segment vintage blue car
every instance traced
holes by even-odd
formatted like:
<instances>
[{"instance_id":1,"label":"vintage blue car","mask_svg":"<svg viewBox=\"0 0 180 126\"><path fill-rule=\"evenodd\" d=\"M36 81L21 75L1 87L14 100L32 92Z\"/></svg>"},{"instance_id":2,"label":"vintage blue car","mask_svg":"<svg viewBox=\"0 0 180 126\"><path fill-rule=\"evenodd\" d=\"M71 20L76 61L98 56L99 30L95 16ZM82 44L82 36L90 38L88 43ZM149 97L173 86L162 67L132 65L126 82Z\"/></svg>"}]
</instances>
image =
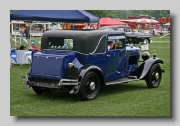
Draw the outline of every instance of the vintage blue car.
<instances>
[{"instance_id":1,"label":"vintage blue car","mask_svg":"<svg viewBox=\"0 0 180 126\"><path fill-rule=\"evenodd\" d=\"M63 90L67 89L70 94L75 94L79 93L81 100L91 100L95 99L100 91L101 86L124 83L131 82L129 81L145 80L148 88L157 88L161 82L162 74L165 70L158 64L163 64L163 61L154 54L151 59L148 52L140 54L140 50L138 47L131 45L126 45L126 37L124 32L104 30L94 30L90 31L76 30L51 30L45 32L42 37L41 42L41 51L33 51L32 56L32 61L31 66L27 74L22 78L25 78L24 87L25 88L33 87L32 88L36 94L43 94L55 90ZM140 55L143 60L139 61L140 59Z\"/></svg>"}]
</instances>

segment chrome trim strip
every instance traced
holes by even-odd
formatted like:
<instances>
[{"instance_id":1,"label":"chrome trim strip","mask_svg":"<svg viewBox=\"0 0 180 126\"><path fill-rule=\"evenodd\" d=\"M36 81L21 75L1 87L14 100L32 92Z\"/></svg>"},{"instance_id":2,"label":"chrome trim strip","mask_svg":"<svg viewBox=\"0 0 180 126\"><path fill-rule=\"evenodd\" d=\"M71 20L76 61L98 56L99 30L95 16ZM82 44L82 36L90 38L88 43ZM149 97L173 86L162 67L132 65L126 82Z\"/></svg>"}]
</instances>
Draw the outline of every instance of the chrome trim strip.
<instances>
[{"instance_id":1,"label":"chrome trim strip","mask_svg":"<svg viewBox=\"0 0 180 126\"><path fill-rule=\"evenodd\" d=\"M33 74L35 73L29 75L34 75L45 76L43 77L47 76L52 77L60 78L60 76L49 75L39 74Z\"/></svg>"},{"instance_id":2,"label":"chrome trim strip","mask_svg":"<svg viewBox=\"0 0 180 126\"><path fill-rule=\"evenodd\" d=\"M26 76L26 80L29 81L27 74Z\"/></svg>"},{"instance_id":3,"label":"chrome trim strip","mask_svg":"<svg viewBox=\"0 0 180 126\"><path fill-rule=\"evenodd\" d=\"M46 55L37 55L35 54L32 56L37 57L43 57L48 58L46 57L51 58L63 58L65 56L58 55L60 56L54 55L56 56Z\"/></svg>"},{"instance_id":4,"label":"chrome trim strip","mask_svg":"<svg viewBox=\"0 0 180 126\"><path fill-rule=\"evenodd\" d=\"M61 79L61 83L63 81L74 82L78 82L78 79Z\"/></svg>"},{"instance_id":5,"label":"chrome trim strip","mask_svg":"<svg viewBox=\"0 0 180 126\"><path fill-rule=\"evenodd\" d=\"M61 79L61 80L58 85L58 86L65 85L78 85L78 79Z\"/></svg>"},{"instance_id":6,"label":"chrome trim strip","mask_svg":"<svg viewBox=\"0 0 180 126\"><path fill-rule=\"evenodd\" d=\"M66 50L69 51L77 53L86 55L90 55L92 53L85 54L87 53L82 53L77 51L71 50ZM94 53L93 55L103 54L107 53L105 52L103 53ZM58 58L62 58L64 57L60 57ZM105 48L106 50L106 45ZM63 51L64 51L64 50L63 49ZM36 56L37 56L37 55L36 54Z\"/></svg>"},{"instance_id":7,"label":"chrome trim strip","mask_svg":"<svg viewBox=\"0 0 180 126\"><path fill-rule=\"evenodd\" d=\"M127 81L123 81L110 83L106 83L106 85L118 84L126 82L135 81L140 80L138 79L134 79Z\"/></svg>"},{"instance_id":8,"label":"chrome trim strip","mask_svg":"<svg viewBox=\"0 0 180 126\"><path fill-rule=\"evenodd\" d=\"M102 54L106 54L106 52L104 53L93 53L95 54L89 53L88 54L77 52L78 51L74 51L74 52L85 55L95 55Z\"/></svg>"},{"instance_id":9,"label":"chrome trim strip","mask_svg":"<svg viewBox=\"0 0 180 126\"><path fill-rule=\"evenodd\" d=\"M107 35L102 35L104 36L100 36L102 37L100 38L98 43L94 51L91 53L89 54L94 54L98 47L100 43L102 38Z\"/></svg>"},{"instance_id":10,"label":"chrome trim strip","mask_svg":"<svg viewBox=\"0 0 180 126\"><path fill-rule=\"evenodd\" d=\"M78 85L78 83L63 83L63 82L59 85Z\"/></svg>"},{"instance_id":11,"label":"chrome trim strip","mask_svg":"<svg viewBox=\"0 0 180 126\"><path fill-rule=\"evenodd\" d=\"M22 80L27 81L29 81L28 76L26 74L25 76L21 75Z\"/></svg>"}]
</instances>

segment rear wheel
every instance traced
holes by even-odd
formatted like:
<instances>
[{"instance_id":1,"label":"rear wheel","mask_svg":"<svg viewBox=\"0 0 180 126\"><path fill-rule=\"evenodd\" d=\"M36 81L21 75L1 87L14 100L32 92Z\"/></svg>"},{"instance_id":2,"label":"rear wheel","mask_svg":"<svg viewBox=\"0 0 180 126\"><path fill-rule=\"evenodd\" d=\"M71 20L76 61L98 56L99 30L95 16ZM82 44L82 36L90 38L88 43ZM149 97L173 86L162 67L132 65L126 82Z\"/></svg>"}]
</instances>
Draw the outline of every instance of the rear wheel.
<instances>
[{"instance_id":1,"label":"rear wheel","mask_svg":"<svg viewBox=\"0 0 180 126\"><path fill-rule=\"evenodd\" d=\"M93 72L88 72L83 79L80 87L80 91L79 93L82 100L92 100L96 98L100 90L100 82L99 78L97 74Z\"/></svg>"},{"instance_id":2,"label":"rear wheel","mask_svg":"<svg viewBox=\"0 0 180 126\"><path fill-rule=\"evenodd\" d=\"M33 91L37 94L43 94L47 93L51 91L51 89L47 88L38 87L36 86L32 86Z\"/></svg>"},{"instance_id":3,"label":"rear wheel","mask_svg":"<svg viewBox=\"0 0 180 126\"><path fill-rule=\"evenodd\" d=\"M154 64L151 68L149 72L148 73L147 77L146 78L146 83L149 89L150 88L157 88L160 84L162 76L162 73L161 68L159 64Z\"/></svg>"}]
</instances>

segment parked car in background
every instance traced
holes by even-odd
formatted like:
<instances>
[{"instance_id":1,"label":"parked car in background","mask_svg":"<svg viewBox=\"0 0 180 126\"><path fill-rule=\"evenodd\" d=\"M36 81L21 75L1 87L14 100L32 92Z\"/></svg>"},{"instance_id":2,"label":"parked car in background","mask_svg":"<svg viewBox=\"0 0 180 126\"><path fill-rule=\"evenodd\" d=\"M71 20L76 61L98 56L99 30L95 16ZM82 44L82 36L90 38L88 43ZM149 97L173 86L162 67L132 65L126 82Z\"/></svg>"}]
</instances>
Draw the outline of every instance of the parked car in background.
<instances>
[{"instance_id":1,"label":"parked car in background","mask_svg":"<svg viewBox=\"0 0 180 126\"><path fill-rule=\"evenodd\" d=\"M32 61L31 66L27 74L23 78L25 77L24 88L28 88L32 87L35 93L39 94L43 94L51 91L58 90L67 90L71 94L75 94L79 93L81 100L91 100L95 99L98 95L102 86L110 85L115 84L126 83L132 81L145 80L146 84L148 88L157 88L160 84L162 77L162 72L166 71L159 65L165 63L159 58L157 58L155 53L151 59L148 52L140 54L140 50L138 47L131 45L126 46L126 37L124 32L117 31L101 30L84 31L78 30L51 30L45 32L42 37L41 42L41 51L37 51L32 53ZM139 62L141 56L143 61ZM64 97L60 96L59 98Z\"/></svg>"},{"instance_id":2,"label":"parked car in background","mask_svg":"<svg viewBox=\"0 0 180 126\"><path fill-rule=\"evenodd\" d=\"M127 38L127 43L131 44L131 43L135 44L144 43L152 43L151 36L151 35L147 33L137 32L133 31L133 29L129 26L119 26L115 25L117 26L105 26L100 28L99 30L109 30L120 31L125 33Z\"/></svg>"}]
</instances>

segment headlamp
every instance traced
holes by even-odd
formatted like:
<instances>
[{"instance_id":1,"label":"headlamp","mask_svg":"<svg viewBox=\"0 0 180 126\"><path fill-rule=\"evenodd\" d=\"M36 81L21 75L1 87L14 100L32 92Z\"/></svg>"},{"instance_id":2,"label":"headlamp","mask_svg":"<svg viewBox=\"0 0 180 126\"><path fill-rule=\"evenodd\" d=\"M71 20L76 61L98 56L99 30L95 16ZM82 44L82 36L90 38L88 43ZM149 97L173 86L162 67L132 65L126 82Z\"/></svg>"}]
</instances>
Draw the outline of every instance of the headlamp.
<instances>
[{"instance_id":1,"label":"headlamp","mask_svg":"<svg viewBox=\"0 0 180 126\"><path fill-rule=\"evenodd\" d=\"M74 64L72 63L68 63L68 67L71 68L75 67L74 66Z\"/></svg>"}]
</instances>

